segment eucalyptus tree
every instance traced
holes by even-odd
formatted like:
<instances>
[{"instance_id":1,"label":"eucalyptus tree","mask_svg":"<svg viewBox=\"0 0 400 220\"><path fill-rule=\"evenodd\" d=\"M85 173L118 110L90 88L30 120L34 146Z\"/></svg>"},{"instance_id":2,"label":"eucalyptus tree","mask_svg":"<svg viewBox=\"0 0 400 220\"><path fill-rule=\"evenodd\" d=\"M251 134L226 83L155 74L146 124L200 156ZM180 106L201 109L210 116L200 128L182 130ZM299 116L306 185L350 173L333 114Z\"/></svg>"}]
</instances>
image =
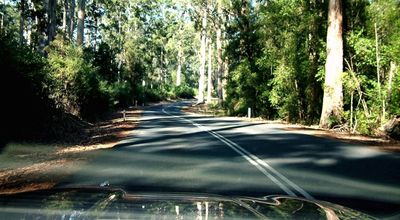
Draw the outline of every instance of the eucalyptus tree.
<instances>
[{"instance_id":1,"label":"eucalyptus tree","mask_svg":"<svg viewBox=\"0 0 400 220\"><path fill-rule=\"evenodd\" d=\"M48 23L47 21L48 28L47 33L48 37L48 41L49 43L52 42L56 35L57 27L57 0L48 0L47 5L47 11Z\"/></svg>"},{"instance_id":2,"label":"eucalyptus tree","mask_svg":"<svg viewBox=\"0 0 400 220\"><path fill-rule=\"evenodd\" d=\"M216 14L216 49L217 69L216 73L217 79L217 87L218 103L222 105L223 97L223 88L226 86L222 84L224 83L222 82L227 82L222 80L224 71L223 72L224 67L223 60L222 54L223 56L223 45L222 32L224 29L224 18L222 8L222 0L217 0L216 5L217 9Z\"/></svg>"},{"instance_id":3,"label":"eucalyptus tree","mask_svg":"<svg viewBox=\"0 0 400 220\"><path fill-rule=\"evenodd\" d=\"M325 71L324 95L320 123L320 127L325 128L330 127L332 123L340 123L343 117L343 83L342 79L343 67L343 28L343 21L342 4L341 0L329 0L328 19L327 46L327 54Z\"/></svg>"},{"instance_id":4,"label":"eucalyptus tree","mask_svg":"<svg viewBox=\"0 0 400 220\"><path fill-rule=\"evenodd\" d=\"M86 14L86 0L78 0L78 11L77 30L77 37L76 41L77 45L83 45L84 41L85 20Z\"/></svg>"},{"instance_id":5,"label":"eucalyptus tree","mask_svg":"<svg viewBox=\"0 0 400 220\"><path fill-rule=\"evenodd\" d=\"M25 20L26 14L25 16L26 8L26 0L21 0L19 5L20 7L19 31L20 44L22 45L23 44L25 40L24 35L25 24Z\"/></svg>"},{"instance_id":6,"label":"eucalyptus tree","mask_svg":"<svg viewBox=\"0 0 400 220\"><path fill-rule=\"evenodd\" d=\"M205 81L205 75L206 55L206 49L207 29L208 11L207 4L208 6L207 0L200 4L201 10L201 32L200 39L201 37L200 44L201 42L200 51L200 61L199 74L198 93L197 102L199 103L203 103L204 101Z\"/></svg>"}]
</instances>

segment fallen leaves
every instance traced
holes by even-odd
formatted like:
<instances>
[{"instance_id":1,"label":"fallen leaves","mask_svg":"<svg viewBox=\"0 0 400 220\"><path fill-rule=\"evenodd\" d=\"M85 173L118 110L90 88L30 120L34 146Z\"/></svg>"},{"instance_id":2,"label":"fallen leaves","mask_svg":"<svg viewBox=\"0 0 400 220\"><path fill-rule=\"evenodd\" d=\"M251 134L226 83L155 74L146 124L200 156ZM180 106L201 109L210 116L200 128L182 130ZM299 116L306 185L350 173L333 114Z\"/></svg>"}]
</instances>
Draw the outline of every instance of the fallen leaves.
<instances>
[{"instance_id":1,"label":"fallen leaves","mask_svg":"<svg viewBox=\"0 0 400 220\"><path fill-rule=\"evenodd\" d=\"M99 122L88 128L87 133L80 136L80 140L74 140L75 143L81 143L76 145L60 144L37 146L37 144L25 143L10 143L2 156L6 158L11 166L4 164L0 167L0 194L7 194L23 192L42 189L50 189L73 173L93 156L95 151L114 147L119 141L123 139L131 133L138 123L138 119L142 110L132 109L126 111L126 120L121 119L122 112L115 112L109 115L107 119Z\"/></svg>"}]
</instances>

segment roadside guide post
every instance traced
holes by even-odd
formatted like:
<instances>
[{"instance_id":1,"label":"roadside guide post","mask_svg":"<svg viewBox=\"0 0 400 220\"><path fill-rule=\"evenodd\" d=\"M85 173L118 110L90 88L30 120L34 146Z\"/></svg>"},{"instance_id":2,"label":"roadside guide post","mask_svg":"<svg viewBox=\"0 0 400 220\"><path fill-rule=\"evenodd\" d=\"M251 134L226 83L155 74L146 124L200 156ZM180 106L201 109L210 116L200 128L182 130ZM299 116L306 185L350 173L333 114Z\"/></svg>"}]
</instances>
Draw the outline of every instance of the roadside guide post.
<instances>
[{"instance_id":1,"label":"roadside guide post","mask_svg":"<svg viewBox=\"0 0 400 220\"><path fill-rule=\"evenodd\" d=\"M144 108L145 104L145 86L146 84L144 79L142 80L143 94L143 100L142 105Z\"/></svg>"},{"instance_id":2,"label":"roadside guide post","mask_svg":"<svg viewBox=\"0 0 400 220\"><path fill-rule=\"evenodd\" d=\"M249 106L248 111L248 118L251 118L251 108Z\"/></svg>"}]
</instances>

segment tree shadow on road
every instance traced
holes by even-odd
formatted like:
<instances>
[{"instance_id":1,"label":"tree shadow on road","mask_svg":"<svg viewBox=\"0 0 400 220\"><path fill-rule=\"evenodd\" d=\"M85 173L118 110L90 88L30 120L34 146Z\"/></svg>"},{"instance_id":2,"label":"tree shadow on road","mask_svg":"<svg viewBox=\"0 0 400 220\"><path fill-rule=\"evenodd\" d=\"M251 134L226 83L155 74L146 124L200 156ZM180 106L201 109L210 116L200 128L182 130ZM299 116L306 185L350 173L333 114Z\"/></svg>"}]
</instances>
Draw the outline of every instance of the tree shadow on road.
<instances>
[{"instance_id":1,"label":"tree shadow on road","mask_svg":"<svg viewBox=\"0 0 400 220\"><path fill-rule=\"evenodd\" d=\"M279 188L264 176L241 156L220 141L187 121L167 116L159 111L154 111L146 115L139 125L137 130L143 132L132 135L112 149L105 150L77 175L64 184L86 183L99 183L107 180L116 185L132 191L173 192L195 192L228 195L263 196L273 194L284 194ZM185 118L208 127L265 161L288 178L299 185L316 198L334 202L372 214L382 216L400 211L400 193L398 189L400 160L399 155L382 152L362 145L355 145L335 140L289 132L258 123L249 123L238 120L231 120L182 115ZM259 130L263 131L254 135L251 131Z\"/></svg>"}]
</instances>

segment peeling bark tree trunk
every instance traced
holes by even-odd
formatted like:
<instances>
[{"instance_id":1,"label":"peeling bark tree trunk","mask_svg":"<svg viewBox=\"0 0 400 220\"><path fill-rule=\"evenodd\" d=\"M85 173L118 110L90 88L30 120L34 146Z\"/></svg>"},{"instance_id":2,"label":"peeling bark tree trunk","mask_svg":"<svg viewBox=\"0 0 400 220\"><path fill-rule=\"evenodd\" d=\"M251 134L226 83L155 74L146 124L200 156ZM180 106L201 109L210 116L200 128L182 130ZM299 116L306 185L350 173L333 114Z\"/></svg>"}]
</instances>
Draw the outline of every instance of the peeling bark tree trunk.
<instances>
[{"instance_id":1,"label":"peeling bark tree trunk","mask_svg":"<svg viewBox=\"0 0 400 220\"><path fill-rule=\"evenodd\" d=\"M79 0L78 7L78 14L77 31L77 45L83 45L84 39L84 29L85 11L85 6L86 0Z\"/></svg>"},{"instance_id":2,"label":"peeling bark tree trunk","mask_svg":"<svg viewBox=\"0 0 400 220\"><path fill-rule=\"evenodd\" d=\"M212 95L212 57L213 51L212 46L212 42L211 38L208 38L208 68L207 91L207 103L211 103Z\"/></svg>"},{"instance_id":3,"label":"peeling bark tree trunk","mask_svg":"<svg viewBox=\"0 0 400 220\"><path fill-rule=\"evenodd\" d=\"M342 27L342 9L341 0L330 0L329 3L328 26L327 41L327 57L325 69L325 78L324 91L323 106L320 121L320 127L327 128L332 125L330 122L330 117L336 118L337 121L341 120L343 109L343 94L342 90L343 85L341 76L343 71L343 50Z\"/></svg>"},{"instance_id":4,"label":"peeling bark tree trunk","mask_svg":"<svg viewBox=\"0 0 400 220\"><path fill-rule=\"evenodd\" d=\"M207 2L203 7L202 25L201 36L201 42L200 55L199 80L198 99L198 103L203 103L204 101L205 73L206 53L206 38L207 18Z\"/></svg>"}]
</instances>

